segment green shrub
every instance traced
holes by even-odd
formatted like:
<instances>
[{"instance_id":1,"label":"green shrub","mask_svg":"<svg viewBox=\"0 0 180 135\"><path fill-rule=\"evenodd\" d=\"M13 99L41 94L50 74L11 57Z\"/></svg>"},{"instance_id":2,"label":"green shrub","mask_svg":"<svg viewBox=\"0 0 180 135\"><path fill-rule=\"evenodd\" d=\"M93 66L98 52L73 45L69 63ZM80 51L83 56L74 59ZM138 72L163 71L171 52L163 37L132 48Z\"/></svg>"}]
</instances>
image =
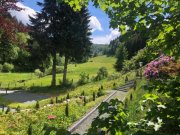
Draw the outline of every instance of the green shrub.
<instances>
[{"instance_id":1,"label":"green shrub","mask_svg":"<svg viewBox=\"0 0 180 135\"><path fill-rule=\"evenodd\" d=\"M4 65L0 64L0 72L2 72L3 66Z\"/></svg>"},{"instance_id":2,"label":"green shrub","mask_svg":"<svg viewBox=\"0 0 180 135\"><path fill-rule=\"evenodd\" d=\"M131 92L130 99L132 102L133 95L132 97L132 93Z\"/></svg>"},{"instance_id":3,"label":"green shrub","mask_svg":"<svg viewBox=\"0 0 180 135\"><path fill-rule=\"evenodd\" d=\"M4 63L2 70L4 72L10 72L14 69L14 65L9 63Z\"/></svg>"},{"instance_id":4,"label":"green shrub","mask_svg":"<svg viewBox=\"0 0 180 135\"><path fill-rule=\"evenodd\" d=\"M70 99L70 96L68 92L66 99Z\"/></svg>"},{"instance_id":5,"label":"green shrub","mask_svg":"<svg viewBox=\"0 0 180 135\"><path fill-rule=\"evenodd\" d=\"M65 114L67 118L69 115L69 104L67 102L65 109Z\"/></svg>"},{"instance_id":6,"label":"green shrub","mask_svg":"<svg viewBox=\"0 0 180 135\"><path fill-rule=\"evenodd\" d=\"M56 73L63 73L63 67L61 66L56 66ZM52 73L52 67L49 68L45 70L45 75L51 75Z\"/></svg>"},{"instance_id":7,"label":"green shrub","mask_svg":"<svg viewBox=\"0 0 180 135\"><path fill-rule=\"evenodd\" d=\"M137 55L133 56L130 60L125 60L123 63L122 71L125 72L127 72L131 70L138 69L139 67L139 62L143 62L143 64L147 64L148 60L147 56L146 51L147 50L143 49L139 51L138 51Z\"/></svg>"},{"instance_id":8,"label":"green shrub","mask_svg":"<svg viewBox=\"0 0 180 135\"><path fill-rule=\"evenodd\" d=\"M98 98L99 97L104 95L104 93L101 88L99 88L97 94Z\"/></svg>"},{"instance_id":9,"label":"green shrub","mask_svg":"<svg viewBox=\"0 0 180 135\"><path fill-rule=\"evenodd\" d=\"M35 69L34 74L40 78L41 77L43 77L43 72L40 71L40 69Z\"/></svg>"},{"instance_id":10,"label":"green shrub","mask_svg":"<svg viewBox=\"0 0 180 135\"><path fill-rule=\"evenodd\" d=\"M51 97L50 104L54 104L54 101Z\"/></svg>"},{"instance_id":11,"label":"green shrub","mask_svg":"<svg viewBox=\"0 0 180 135\"><path fill-rule=\"evenodd\" d=\"M6 111L5 114L8 114L11 110L9 106L8 106Z\"/></svg>"},{"instance_id":12,"label":"green shrub","mask_svg":"<svg viewBox=\"0 0 180 135\"><path fill-rule=\"evenodd\" d=\"M81 85L85 84L89 82L89 74L87 74L83 72L83 73L80 74L80 78L78 82L79 85Z\"/></svg>"},{"instance_id":13,"label":"green shrub","mask_svg":"<svg viewBox=\"0 0 180 135\"><path fill-rule=\"evenodd\" d=\"M120 78L119 74L114 74L116 73L112 74L108 76L108 80L115 80L119 78Z\"/></svg>"},{"instance_id":14,"label":"green shrub","mask_svg":"<svg viewBox=\"0 0 180 135\"><path fill-rule=\"evenodd\" d=\"M39 101L37 101L35 107L35 109L39 109L40 107Z\"/></svg>"},{"instance_id":15,"label":"green shrub","mask_svg":"<svg viewBox=\"0 0 180 135\"><path fill-rule=\"evenodd\" d=\"M27 135L28 133L28 135L32 135L32 126L31 123L28 127Z\"/></svg>"},{"instance_id":16,"label":"green shrub","mask_svg":"<svg viewBox=\"0 0 180 135\"><path fill-rule=\"evenodd\" d=\"M81 94L81 96L85 96L85 92L83 91Z\"/></svg>"},{"instance_id":17,"label":"green shrub","mask_svg":"<svg viewBox=\"0 0 180 135\"><path fill-rule=\"evenodd\" d=\"M96 76L95 79L96 81L101 80L107 77L108 76L108 72L106 67L101 67L98 71Z\"/></svg>"},{"instance_id":18,"label":"green shrub","mask_svg":"<svg viewBox=\"0 0 180 135\"><path fill-rule=\"evenodd\" d=\"M84 97L84 106L85 106L87 102L86 97L85 95Z\"/></svg>"},{"instance_id":19,"label":"green shrub","mask_svg":"<svg viewBox=\"0 0 180 135\"><path fill-rule=\"evenodd\" d=\"M55 98L56 103L58 103L58 97Z\"/></svg>"},{"instance_id":20,"label":"green shrub","mask_svg":"<svg viewBox=\"0 0 180 135\"><path fill-rule=\"evenodd\" d=\"M96 99L96 94L97 93L93 92L93 101L97 100Z\"/></svg>"},{"instance_id":21,"label":"green shrub","mask_svg":"<svg viewBox=\"0 0 180 135\"><path fill-rule=\"evenodd\" d=\"M127 76L125 78L125 83L129 80Z\"/></svg>"},{"instance_id":22,"label":"green shrub","mask_svg":"<svg viewBox=\"0 0 180 135\"><path fill-rule=\"evenodd\" d=\"M20 106L17 106L16 111L18 113L20 113L21 110Z\"/></svg>"}]
</instances>

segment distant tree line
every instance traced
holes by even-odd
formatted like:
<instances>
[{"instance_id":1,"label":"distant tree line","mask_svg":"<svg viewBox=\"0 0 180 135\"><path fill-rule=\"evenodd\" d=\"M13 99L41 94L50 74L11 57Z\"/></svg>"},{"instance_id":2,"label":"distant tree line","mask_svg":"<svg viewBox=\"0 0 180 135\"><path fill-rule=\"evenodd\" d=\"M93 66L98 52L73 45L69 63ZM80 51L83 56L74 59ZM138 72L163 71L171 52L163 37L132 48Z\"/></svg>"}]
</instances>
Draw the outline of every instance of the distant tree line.
<instances>
[{"instance_id":1,"label":"distant tree line","mask_svg":"<svg viewBox=\"0 0 180 135\"><path fill-rule=\"evenodd\" d=\"M143 49L146 45L146 41L147 39L145 35L142 34L144 33L139 33L135 31L128 30L128 32L124 35L122 35L118 37L111 41L108 47L108 48L105 53L108 56L114 56L118 59L117 60L115 64L115 67L117 71L121 71L123 67L123 63L125 60L129 60L138 53L139 50Z\"/></svg>"}]
</instances>

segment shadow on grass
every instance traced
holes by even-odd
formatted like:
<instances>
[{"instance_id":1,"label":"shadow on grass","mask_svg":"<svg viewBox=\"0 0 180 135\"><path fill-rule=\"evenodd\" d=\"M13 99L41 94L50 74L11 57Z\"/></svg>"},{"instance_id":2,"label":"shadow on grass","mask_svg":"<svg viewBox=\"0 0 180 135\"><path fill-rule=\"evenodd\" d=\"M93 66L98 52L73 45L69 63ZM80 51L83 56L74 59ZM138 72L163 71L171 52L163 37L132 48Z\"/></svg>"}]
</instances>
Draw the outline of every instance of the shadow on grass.
<instances>
[{"instance_id":1,"label":"shadow on grass","mask_svg":"<svg viewBox=\"0 0 180 135\"><path fill-rule=\"evenodd\" d=\"M30 90L28 90L29 92L36 93L48 93L53 95L53 94L57 95L58 94L64 94L68 92L68 91L72 91L78 86L74 85L60 85L56 86L36 86L30 87Z\"/></svg>"}]
</instances>

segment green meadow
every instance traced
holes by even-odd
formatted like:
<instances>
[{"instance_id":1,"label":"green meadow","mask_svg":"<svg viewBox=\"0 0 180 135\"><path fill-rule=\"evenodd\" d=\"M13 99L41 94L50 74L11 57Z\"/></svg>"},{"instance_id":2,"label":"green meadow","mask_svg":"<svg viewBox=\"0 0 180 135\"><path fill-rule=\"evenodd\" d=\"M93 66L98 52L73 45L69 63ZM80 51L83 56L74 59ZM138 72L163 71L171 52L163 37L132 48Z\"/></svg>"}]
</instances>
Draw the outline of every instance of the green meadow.
<instances>
[{"instance_id":1,"label":"green meadow","mask_svg":"<svg viewBox=\"0 0 180 135\"><path fill-rule=\"evenodd\" d=\"M2 88L11 89L15 89L19 88L24 89L29 89L29 88L34 86L43 87L50 86L51 82L51 75L46 76L41 78L36 77L34 74L35 73L0 73L0 87ZM73 82L77 82L79 79L79 75L84 72L88 74L89 74L90 78L93 76L96 76L96 74L99 68L101 67L105 67L108 69L108 73L111 74L115 72L115 70L113 67L114 64L116 60L114 57L98 56L99 57L90 58L88 62L80 64L69 64L68 67L68 72L67 76L68 80L72 80L73 78ZM59 83L62 78L62 74L57 74L57 83L59 86ZM19 82L22 80L24 80L24 82Z\"/></svg>"}]
</instances>

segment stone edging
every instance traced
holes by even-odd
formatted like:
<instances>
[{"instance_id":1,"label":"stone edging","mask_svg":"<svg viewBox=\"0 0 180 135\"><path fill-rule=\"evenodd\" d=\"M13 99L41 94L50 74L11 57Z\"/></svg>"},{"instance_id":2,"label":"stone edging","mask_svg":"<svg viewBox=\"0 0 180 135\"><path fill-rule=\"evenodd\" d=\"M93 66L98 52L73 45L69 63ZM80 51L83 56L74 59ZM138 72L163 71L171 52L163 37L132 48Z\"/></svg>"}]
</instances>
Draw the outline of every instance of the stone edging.
<instances>
[{"instance_id":1,"label":"stone edging","mask_svg":"<svg viewBox=\"0 0 180 135\"><path fill-rule=\"evenodd\" d=\"M68 128L69 133L70 132L74 132L72 131L76 130L77 127L82 123L93 113L97 110L100 105L101 104L98 105L89 112L90 113L85 114L83 118L81 119L76 123L72 126ZM105 102L109 99L115 94L116 94L117 91L114 91L114 92L110 94L107 98L102 101L103 102Z\"/></svg>"}]
</instances>

